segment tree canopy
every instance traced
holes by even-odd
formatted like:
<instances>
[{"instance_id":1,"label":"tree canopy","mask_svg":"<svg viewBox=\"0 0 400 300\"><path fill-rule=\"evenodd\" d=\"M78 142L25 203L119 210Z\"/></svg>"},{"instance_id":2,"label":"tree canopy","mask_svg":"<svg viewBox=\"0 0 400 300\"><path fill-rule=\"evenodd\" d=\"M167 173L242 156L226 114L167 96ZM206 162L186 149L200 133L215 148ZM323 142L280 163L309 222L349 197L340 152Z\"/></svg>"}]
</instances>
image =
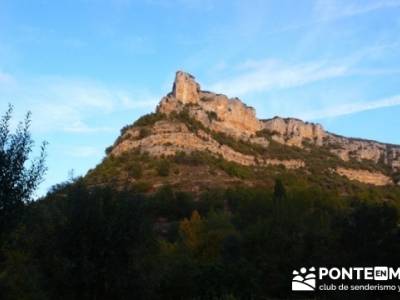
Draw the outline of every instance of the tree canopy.
<instances>
[{"instance_id":1,"label":"tree canopy","mask_svg":"<svg viewBox=\"0 0 400 300\"><path fill-rule=\"evenodd\" d=\"M24 121L19 123L14 132L12 132L10 123L12 116L13 108L11 104L0 120L0 233L3 233L13 227L18 220L21 210L26 203L31 200L33 194L43 178L46 170L45 162L46 154L45 149L46 143L42 143L40 153L38 157L32 159L31 156L34 144L30 131L31 120L31 116L30 112L27 113Z\"/></svg>"}]
</instances>

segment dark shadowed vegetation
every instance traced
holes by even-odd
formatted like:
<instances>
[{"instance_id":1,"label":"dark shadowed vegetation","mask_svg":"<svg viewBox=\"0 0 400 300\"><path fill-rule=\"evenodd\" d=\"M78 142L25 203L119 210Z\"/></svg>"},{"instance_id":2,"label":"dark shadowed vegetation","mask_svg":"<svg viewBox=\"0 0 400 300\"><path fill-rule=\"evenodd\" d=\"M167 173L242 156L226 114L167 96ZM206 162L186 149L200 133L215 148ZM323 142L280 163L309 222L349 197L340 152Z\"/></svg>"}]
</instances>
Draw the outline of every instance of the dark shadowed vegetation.
<instances>
[{"instance_id":1,"label":"dark shadowed vegetation","mask_svg":"<svg viewBox=\"0 0 400 300\"><path fill-rule=\"evenodd\" d=\"M45 155L43 149L37 160L28 160L33 144L29 132L29 117L11 134L9 128L11 108L0 122L0 299L159 299L163 300L188 299L286 299L299 296L290 292L292 270L304 266L396 266L400 258L400 234L399 225L400 192L396 186L380 188L350 182L339 176L321 171L331 159L322 152L315 152L311 171L298 170L294 172L279 168L245 167L211 155L207 152L178 153L174 156L152 159L145 153L138 151L127 152L119 156L109 155L83 178L76 178L52 187L45 197L32 202L32 194L43 176ZM253 184L214 188L210 186L200 191L182 191L173 186L175 179L196 174L182 174L185 168L207 169L209 177L216 181L224 174ZM138 121L141 125L146 126L158 120L158 116L150 115ZM236 144L224 135L220 139L237 147L250 147L250 144ZM184 119L189 117L184 113L174 117ZM201 125L193 122L192 129ZM300 155L302 151L293 149Z\"/></svg>"},{"instance_id":2,"label":"dark shadowed vegetation","mask_svg":"<svg viewBox=\"0 0 400 300\"><path fill-rule=\"evenodd\" d=\"M304 265L395 265L399 258L400 245L398 224L399 218L395 204L361 196L348 198L318 189L287 186L284 179L276 180L274 188L233 188L225 190L209 190L196 199L191 193L178 192L167 185L148 197L140 193L117 191L110 188L87 188L83 179L58 186L44 198L27 206L26 212L3 246L0 279L4 299L173 299L258 299L291 297L290 288L291 270Z\"/></svg>"}]
</instances>

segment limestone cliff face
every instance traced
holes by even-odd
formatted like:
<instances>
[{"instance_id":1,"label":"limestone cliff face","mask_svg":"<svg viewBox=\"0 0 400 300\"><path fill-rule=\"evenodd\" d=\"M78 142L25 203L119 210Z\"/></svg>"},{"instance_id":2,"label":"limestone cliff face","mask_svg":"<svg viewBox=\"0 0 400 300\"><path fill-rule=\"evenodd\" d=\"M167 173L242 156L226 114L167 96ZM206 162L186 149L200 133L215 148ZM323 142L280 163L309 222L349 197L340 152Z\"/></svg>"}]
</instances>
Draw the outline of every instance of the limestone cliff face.
<instances>
[{"instance_id":1,"label":"limestone cliff face","mask_svg":"<svg viewBox=\"0 0 400 300\"><path fill-rule=\"evenodd\" d=\"M303 147L303 143L307 141L308 142L319 146L323 146L323 141L326 135L326 133L320 124L315 124L301 121L297 119L291 118L282 118L277 117L267 120L263 120L263 128L271 133L271 137L276 141L291 146Z\"/></svg>"},{"instance_id":2,"label":"limestone cliff face","mask_svg":"<svg viewBox=\"0 0 400 300\"><path fill-rule=\"evenodd\" d=\"M234 150L226 145L222 145L205 132L201 130L194 132L190 131L184 123L166 120L155 122L150 135L144 138L140 138L140 128L133 128L125 132L122 142L112 150L112 155L119 155L124 152L133 149L138 149L151 155L156 157L173 155L180 151L187 153L195 151L206 151L217 156L220 156L227 160L248 166L259 165L263 166L274 165L281 165L289 169L294 169L306 166L303 161L294 159L283 160L273 159L268 159L244 154Z\"/></svg>"},{"instance_id":3,"label":"limestone cliff face","mask_svg":"<svg viewBox=\"0 0 400 300\"><path fill-rule=\"evenodd\" d=\"M378 163L388 166L395 172L400 170L400 146L380 143L375 141L364 140L348 138L329 133L325 140L325 144L331 148L331 152L336 154L345 161L353 159L360 161L366 160L371 161L377 164Z\"/></svg>"},{"instance_id":4,"label":"limestone cliff face","mask_svg":"<svg viewBox=\"0 0 400 300\"><path fill-rule=\"evenodd\" d=\"M199 84L195 81L193 76L187 73L181 71L177 71L175 81L173 87L173 95L176 100L180 101L184 104L193 103L197 103L199 100L199 96L200 88Z\"/></svg>"},{"instance_id":5,"label":"limestone cliff face","mask_svg":"<svg viewBox=\"0 0 400 300\"><path fill-rule=\"evenodd\" d=\"M348 161L352 160L361 161L365 160L374 162L376 164L380 163L389 166L395 172L400 171L400 146L381 143L374 141L350 138L341 136L325 131L320 124L309 123L296 119L275 117L274 119L262 120L263 125L263 129L268 131L271 136L271 139L279 143L302 148L307 143L329 148L329 150L343 160Z\"/></svg>"},{"instance_id":6,"label":"limestone cliff face","mask_svg":"<svg viewBox=\"0 0 400 300\"><path fill-rule=\"evenodd\" d=\"M188 110L190 115L195 118L206 126L213 130L221 132L240 138L248 137L253 134L262 129L262 123L256 117L254 108L247 106L237 98L229 99L227 96L210 92L200 90L199 84L195 82L193 76L181 71L177 71L172 93L163 98L157 108L157 112L168 114L175 112L181 112L184 108Z\"/></svg>"},{"instance_id":7,"label":"limestone cliff face","mask_svg":"<svg viewBox=\"0 0 400 300\"><path fill-rule=\"evenodd\" d=\"M335 171L339 174L346 177L351 180L354 180L379 186L380 186L390 185L394 183L390 177L378 172L373 172L365 170L360 170L341 168L339 168Z\"/></svg>"},{"instance_id":8,"label":"limestone cliff face","mask_svg":"<svg viewBox=\"0 0 400 300\"><path fill-rule=\"evenodd\" d=\"M134 127L125 132L121 138L122 142L116 143L110 154L117 155L132 149L139 149L154 156L173 155L178 151L190 152L195 151L207 151L217 156L221 156L227 160L248 166L253 165L263 166L272 165L282 165L289 169L302 168L307 168L307 163L301 159L276 159L270 155L264 156L242 153L224 144L220 144L212 135L201 130L189 130L185 122L178 122L173 116L182 112L201 123L209 132L222 133L236 140L260 147L267 152L272 142L288 146L295 147L304 153L308 151L313 147L322 147L338 156L343 162L366 161L385 166L388 170L386 175L378 172L369 172L363 169L357 170L346 168L337 169L336 172L350 179L376 185L391 184L392 180L387 176L400 171L400 146L390 145L372 141L348 138L336 135L325 131L321 125L307 122L292 118L283 118L277 117L265 120L257 119L255 110L245 104L238 98L229 98L224 95L202 90L199 84L195 80L194 76L178 70L171 93L162 98L155 112L165 115L166 119L155 123L151 129L152 133L142 136L140 127Z\"/></svg>"}]
</instances>

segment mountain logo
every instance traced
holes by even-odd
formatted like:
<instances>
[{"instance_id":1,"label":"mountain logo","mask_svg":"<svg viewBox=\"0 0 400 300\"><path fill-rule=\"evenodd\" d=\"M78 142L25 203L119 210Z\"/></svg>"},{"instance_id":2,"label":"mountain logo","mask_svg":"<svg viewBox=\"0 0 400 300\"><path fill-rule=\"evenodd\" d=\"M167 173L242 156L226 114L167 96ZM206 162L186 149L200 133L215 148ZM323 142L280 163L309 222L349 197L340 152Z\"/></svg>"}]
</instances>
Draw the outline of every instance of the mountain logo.
<instances>
[{"instance_id":1,"label":"mountain logo","mask_svg":"<svg viewBox=\"0 0 400 300\"><path fill-rule=\"evenodd\" d=\"M292 287L292 291L314 291L316 286L316 279L315 270L317 270L313 267L309 268L307 273L307 269L303 266L300 270L300 272L296 270L293 271Z\"/></svg>"}]
</instances>

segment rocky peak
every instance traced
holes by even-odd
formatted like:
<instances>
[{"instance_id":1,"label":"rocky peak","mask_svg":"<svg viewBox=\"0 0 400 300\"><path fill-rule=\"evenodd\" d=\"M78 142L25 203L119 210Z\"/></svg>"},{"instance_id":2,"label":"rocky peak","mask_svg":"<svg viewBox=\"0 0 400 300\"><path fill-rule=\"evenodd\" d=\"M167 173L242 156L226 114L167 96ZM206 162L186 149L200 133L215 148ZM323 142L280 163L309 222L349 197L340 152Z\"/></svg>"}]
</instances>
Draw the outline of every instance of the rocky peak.
<instances>
[{"instance_id":1,"label":"rocky peak","mask_svg":"<svg viewBox=\"0 0 400 300\"><path fill-rule=\"evenodd\" d=\"M176 100L180 101L185 104L192 103L197 103L200 98L199 94L200 90L200 85L195 81L195 77L188 73L181 71L176 72L175 80L173 86L173 95Z\"/></svg>"},{"instance_id":2,"label":"rocky peak","mask_svg":"<svg viewBox=\"0 0 400 300\"><path fill-rule=\"evenodd\" d=\"M259 120L254 109L237 98L229 98L225 95L201 90L200 85L195 81L195 77L183 71L177 71L172 91L161 100L157 108L157 112L160 119L145 130L140 125L131 127L119 140L124 142L116 144L111 153L117 155L130 149L140 149L155 156L166 155L173 155L179 151L189 152L196 151L208 151L227 160L244 165L267 164L281 164L289 168L299 168L306 167L306 163L301 160L286 161L278 160L271 153L276 146L275 142L287 146L296 146L305 158L313 147L322 147L339 157L348 168L340 170L339 174L355 180L370 183L388 184L391 180L364 170L352 170L352 165L363 167L363 163L370 168L371 162L380 167L374 169L385 170L388 175L395 174L400 178L400 146L383 144L378 142L348 138L336 135L325 131L321 125L307 122L292 118L283 118L277 117L265 120ZM206 129L189 130L191 122L188 117L200 122ZM260 147L265 148L265 153L261 155L253 153L260 153ZM254 147L250 153L246 147ZM221 132L229 137L224 137ZM234 138L234 142L228 138ZM400 182L397 178L395 182Z\"/></svg>"},{"instance_id":3,"label":"rocky peak","mask_svg":"<svg viewBox=\"0 0 400 300\"><path fill-rule=\"evenodd\" d=\"M183 109L187 109L191 117L195 118L205 126L213 130L237 137L247 137L254 134L262 128L261 122L256 118L256 114L254 108L245 105L240 99L236 98L229 99L227 96L206 91L202 91L199 84L195 81L195 77L188 73L179 70L176 74L172 92L163 98L157 108L157 112L163 113L167 115L173 112L180 113Z\"/></svg>"}]
</instances>

